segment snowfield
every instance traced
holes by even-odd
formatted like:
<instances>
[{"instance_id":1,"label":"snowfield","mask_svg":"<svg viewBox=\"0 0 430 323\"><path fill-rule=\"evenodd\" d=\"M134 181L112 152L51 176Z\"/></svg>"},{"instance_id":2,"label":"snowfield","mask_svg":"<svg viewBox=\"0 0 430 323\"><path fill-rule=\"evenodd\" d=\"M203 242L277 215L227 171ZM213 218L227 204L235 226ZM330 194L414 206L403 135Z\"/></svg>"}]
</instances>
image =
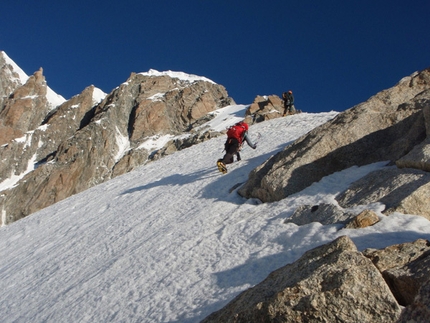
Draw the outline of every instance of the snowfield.
<instances>
[{"instance_id":1,"label":"snowfield","mask_svg":"<svg viewBox=\"0 0 430 323\"><path fill-rule=\"evenodd\" d=\"M335 203L334 197L351 183L373 170L384 167L385 162L348 169L324 178L301 192L275 203L263 203L255 199L244 199L230 189L246 181L249 172L303 134L334 117L336 112L314 114L305 113L260 123L250 127L250 135L262 134L256 150L246 147L242 151L242 161L229 165L229 174L221 175L214 164L223 154L224 136L207 141L145 165L129 173L92 188L0 229L0 310L2 322L153 322L187 323L198 322L214 311L223 307L239 293L265 279L270 272L296 260L306 251L343 235L349 235L361 251L368 247L380 248L421 238L430 239L430 221L418 216L395 214L386 218L380 212L384 206L377 204L366 206L379 214L382 221L371 227L355 230L347 230L335 225L324 225L313 223L303 226L283 223L300 204ZM210 126L215 128L229 120L236 120L240 108L234 106L230 115L224 110L218 113L219 119L212 120Z\"/></svg>"}]
</instances>

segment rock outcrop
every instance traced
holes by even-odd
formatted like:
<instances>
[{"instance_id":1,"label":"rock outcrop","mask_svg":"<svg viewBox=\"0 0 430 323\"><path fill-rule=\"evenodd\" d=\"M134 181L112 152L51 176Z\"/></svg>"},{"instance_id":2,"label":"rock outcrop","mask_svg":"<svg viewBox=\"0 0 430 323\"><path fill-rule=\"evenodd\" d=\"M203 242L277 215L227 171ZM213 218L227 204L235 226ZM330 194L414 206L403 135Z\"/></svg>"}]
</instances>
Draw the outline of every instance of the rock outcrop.
<instances>
[{"instance_id":1,"label":"rock outcrop","mask_svg":"<svg viewBox=\"0 0 430 323\"><path fill-rule=\"evenodd\" d=\"M251 125L252 124L276 118L281 117L283 112L283 104L282 99L275 95L271 95L269 96L257 96L252 104L247 108L245 116L245 122Z\"/></svg>"},{"instance_id":2,"label":"rock outcrop","mask_svg":"<svg viewBox=\"0 0 430 323\"><path fill-rule=\"evenodd\" d=\"M395 162L413 151L414 147L423 144L426 138L428 126L425 115L428 115L428 108L430 100L430 68L405 78L392 88L381 92L371 98L367 101L341 113L328 123L316 128L300 138L250 173L248 181L238 191L241 196L258 198L264 202L277 201L299 191L318 181L323 177L344 169L354 166L359 166L381 161L388 161ZM427 145L419 151L427 152Z\"/></svg>"},{"instance_id":3,"label":"rock outcrop","mask_svg":"<svg viewBox=\"0 0 430 323\"><path fill-rule=\"evenodd\" d=\"M375 212L366 209L358 214L353 220L346 224L345 228L348 229L354 229L363 228L374 225L375 224L379 222L379 218Z\"/></svg>"},{"instance_id":4,"label":"rock outcrop","mask_svg":"<svg viewBox=\"0 0 430 323\"><path fill-rule=\"evenodd\" d=\"M307 252L297 261L273 272L262 282L242 293L222 309L208 316L202 323L279 322L393 322L399 317L401 310L391 292L380 273L371 261L358 252L353 242L345 235L332 242Z\"/></svg>"},{"instance_id":5,"label":"rock outcrop","mask_svg":"<svg viewBox=\"0 0 430 323\"><path fill-rule=\"evenodd\" d=\"M261 122L281 117L283 117L284 110L283 101L280 97L276 95L262 96L259 95L255 97L254 102L250 105L246 111L244 121L250 125ZM301 110L297 110L293 113L288 113L288 115L296 114L301 112Z\"/></svg>"},{"instance_id":6,"label":"rock outcrop","mask_svg":"<svg viewBox=\"0 0 430 323\"><path fill-rule=\"evenodd\" d=\"M107 95L93 86L88 87L81 93L53 109L48 103L46 82L41 69L20 86L7 81L1 91L13 90L4 101L0 114L0 138L2 145L0 149L0 182L8 188L1 191L0 204L2 215L0 225L10 223L70 196L124 173L148 161L207 139L218 134L194 132L190 139L171 140L166 148L154 151L142 148L142 144L155 137L172 136L191 132L209 112L233 103L223 86L216 84L209 80L180 73L162 73L155 71L144 73L132 73L128 80Z\"/></svg>"},{"instance_id":7,"label":"rock outcrop","mask_svg":"<svg viewBox=\"0 0 430 323\"><path fill-rule=\"evenodd\" d=\"M261 283L243 292L223 308L204 319L201 323L230 322L352 322L427 322L430 313L429 288L430 278L429 274L430 244L428 240L421 239L411 242L394 245L383 249L366 249L362 253L358 252L353 242L346 236L342 236L334 241L306 252L300 259L273 272ZM401 306L405 306L401 314Z\"/></svg>"}]
</instances>

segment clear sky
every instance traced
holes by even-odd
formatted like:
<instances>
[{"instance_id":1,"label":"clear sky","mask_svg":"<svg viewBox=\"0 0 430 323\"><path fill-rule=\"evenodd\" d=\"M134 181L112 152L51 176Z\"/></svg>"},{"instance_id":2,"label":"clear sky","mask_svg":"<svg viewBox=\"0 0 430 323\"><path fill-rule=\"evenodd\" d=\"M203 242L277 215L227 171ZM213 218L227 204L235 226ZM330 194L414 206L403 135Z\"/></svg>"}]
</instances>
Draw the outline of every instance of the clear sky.
<instances>
[{"instance_id":1,"label":"clear sky","mask_svg":"<svg viewBox=\"0 0 430 323\"><path fill-rule=\"evenodd\" d=\"M362 0L358 1L336 0L319 1L313 0L285 0L263 1L221 0L211 1L197 0L167 1L126 0L116 1L2 0L0 14L0 48L29 75L43 66L48 86L67 99L79 93L91 83L108 93L127 79L131 72L145 72L150 69L179 71L204 76L225 86L230 96L239 104L251 104L257 95L279 95L286 90L294 90L297 108L307 112L330 111L342 111L364 101L378 92L394 85L403 77L430 66L430 0L401 1L397 0Z\"/></svg>"}]
</instances>

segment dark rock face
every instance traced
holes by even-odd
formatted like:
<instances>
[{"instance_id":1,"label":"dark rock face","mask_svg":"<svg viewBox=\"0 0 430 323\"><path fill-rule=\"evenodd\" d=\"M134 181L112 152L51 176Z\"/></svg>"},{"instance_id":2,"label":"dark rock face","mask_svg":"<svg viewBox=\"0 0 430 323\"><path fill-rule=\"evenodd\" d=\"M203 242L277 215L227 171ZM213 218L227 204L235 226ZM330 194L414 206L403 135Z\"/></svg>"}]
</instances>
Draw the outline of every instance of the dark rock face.
<instances>
[{"instance_id":1,"label":"dark rock face","mask_svg":"<svg viewBox=\"0 0 430 323\"><path fill-rule=\"evenodd\" d=\"M430 280L426 280L428 281L423 285L421 287L418 294L415 298L412 304L406 308L402 313L401 316L397 322L400 323L417 323L428 322L430 317Z\"/></svg>"}]
</instances>

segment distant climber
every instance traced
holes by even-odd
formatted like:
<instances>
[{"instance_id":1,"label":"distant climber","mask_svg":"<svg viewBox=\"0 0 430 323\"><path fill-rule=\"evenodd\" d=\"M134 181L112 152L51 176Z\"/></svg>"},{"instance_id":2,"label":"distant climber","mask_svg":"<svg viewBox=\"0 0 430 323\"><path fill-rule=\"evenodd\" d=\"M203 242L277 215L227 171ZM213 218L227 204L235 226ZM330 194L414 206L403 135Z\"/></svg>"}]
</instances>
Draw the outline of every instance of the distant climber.
<instances>
[{"instance_id":1,"label":"distant climber","mask_svg":"<svg viewBox=\"0 0 430 323\"><path fill-rule=\"evenodd\" d=\"M234 125L229 128L227 132L227 139L225 143L225 150L226 152L223 158L217 161L217 166L220 172L227 173L227 169L226 165L232 163L234 159L234 155L237 155L238 162L241 158L239 152L241 148L243 143L246 142L251 148L256 149L256 144L251 141L248 135L248 124L243 121L240 121Z\"/></svg>"},{"instance_id":2,"label":"distant climber","mask_svg":"<svg viewBox=\"0 0 430 323\"><path fill-rule=\"evenodd\" d=\"M295 114L296 112L296 110L294 104L294 98L293 94L291 90L287 91L289 92L283 92L282 99L283 97L284 109L283 116L285 116L288 114Z\"/></svg>"}]
</instances>

